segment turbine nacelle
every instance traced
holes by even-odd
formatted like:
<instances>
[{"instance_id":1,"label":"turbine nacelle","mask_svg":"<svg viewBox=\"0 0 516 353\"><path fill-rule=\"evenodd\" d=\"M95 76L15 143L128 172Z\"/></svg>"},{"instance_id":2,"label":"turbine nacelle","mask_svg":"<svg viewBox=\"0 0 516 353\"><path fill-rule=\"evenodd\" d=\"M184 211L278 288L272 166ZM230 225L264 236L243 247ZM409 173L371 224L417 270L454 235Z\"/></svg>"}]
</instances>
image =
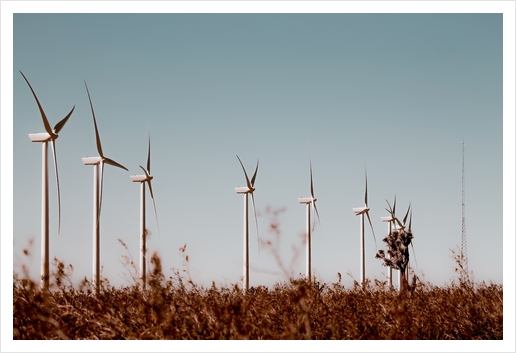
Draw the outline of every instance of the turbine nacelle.
<instances>
[{"instance_id":1,"label":"turbine nacelle","mask_svg":"<svg viewBox=\"0 0 516 353\"><path fill-rule=\"evenodd\" d=\"M245 194L250 193L252 194L255 190L255 188L250 188L246 186L244 187L236 187L235 190L237 193L238 194Z\"/></svg>"},{"instance_id":2,"label":"turbine nacelle","mask_svg":"<svg viewBox=\"0 0 516 353\"><path fill-rule=\"evenodd\" d=\"M99 165L103 160L103 158L101 157L83 157L82 160L85 165Z\"/></svg>"},{"instance_id":3,"label":"turbine nacelle","mask_svg":"<svg viewBox=\"0 0 516 353\"><path fill-rule=\"evenodd\" d=\"M305 197L303 198L298 198L298 201L302 204L307 204L314 203L318 200L316 198L310 197Z\"/></svg>"},{"instance_id":4,"label":"turbine nacelle","mask_svg":"<svg viewBox=\"0 0 516 353\"><path fill-rule=\"evenodd\" d=\"M28 135L31 141L34 142L46 142L51 141L56 139L58 135L57 134L53 136L49 134L46 132L42 133L36 133L30 134Z\"/></svg>"},{"instance_id":5,"label":"turbine nacelle","mask_svg":"<svg viewBox=\"0 0 516 353\"><path fill-rule=\"evenodd\" d=\"M359 207L357 208L353 208L353 210L356 215L360 215L366 213L371 209L367 207Z\"/></svg>"},{"instance_id":6,"label":"turbine nacelle","mask_svg":"<svg viewBox=\"0 0 516 353\"><path fill-rule=\"evenodd\" d=\"M152 175L151 177L150 175L148 179L146 175L131 175L130 177L132 182L145 182L153 179Z\"/></svg>"}]
</instances>

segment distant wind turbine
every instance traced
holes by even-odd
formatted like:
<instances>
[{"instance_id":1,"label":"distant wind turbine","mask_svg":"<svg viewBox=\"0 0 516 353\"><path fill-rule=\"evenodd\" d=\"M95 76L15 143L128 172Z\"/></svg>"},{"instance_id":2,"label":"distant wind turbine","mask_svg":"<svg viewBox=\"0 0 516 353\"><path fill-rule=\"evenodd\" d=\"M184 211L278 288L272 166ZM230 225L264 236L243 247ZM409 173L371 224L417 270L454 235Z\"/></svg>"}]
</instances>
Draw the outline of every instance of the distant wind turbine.
<instances>
[{"instance_id":1,"label":"distant wind turbine","mask_svg":"<svg viewBox=\"0 0 516 353\"><path fill-rule=\"evenodd\" d=\"M49 212L48 189L48 143L50 140L52 148L55 170L57 190L58 200L58 235L60 232L60 191L58 171L55 144L57 138L59 133L64 126L74 110L75 105L68 114L51 129L50 125L42 107L32 87L24 74L20 71L21 74L27 83L36 101L41 115L46 132L42 133L29 134L29 137L32 142L42 142L42 183L41 226L41 287L45 289L49 289Z\"/></svg>"},{"instance_id":2,"label":"distant wind turbine","mask_svg":"<svg viewBox=\"0 0 516 353\"><path fill-rule=\"evenodd\" d=\"M96 137L96 144L99 155L98 157L85 157L81 159L85 165L94 165L93 186L94 186L93 203L93 275L92 275L97 295L100 290L100 218L102 198L102 192L104 164L108 164L128 171L127 168L113 160L104 156L102 149L94 111L88 88L85 82L87 92L92 113ZM100 186L100 198L99 195L99 165L101 169Z\"/></svg>"},{"instance_id":3,"label":"distant wind turbine","mask_svg":"<svg viewBox=\"0 0 516 353\"><path fill-rule=\"evenodd\" d=\"M140 165L140 168L144 171L144 175L132 175L130 177L133 182L140 182L141 185L140 216L140 276L142 283L142 288L145 289L146 285L146 268L147 260L146 256L147 252L146 241L147 236L146 227L145 185L146 182L149 187L150 194L152 199L157 224L159 233L159 226L155 203L151 182L153 178L150 174L150 133L149 135L148 152L146 169Z\"/></svg>"},{"instance_id":4,"label":"distant wind turbine","mask_svg":"<svg viewBox=\"0 0 516 353\"><path fill-rule=\"evenodd\" d=\"M395 195L394 200L392 208L390 204L386 199L387 204L389 205L389 209L385 209L390 213L390 216L381 217L382 221L387 222L388 222L388 236L393 231L401 229L399 225L396 225L397 221L399 224L399 220L398 220L395 215L396 207L396 197ZM392 287L392 267L388 266L388 278L389 286ZM398 283L400 286L401 280L401 273L402 272L398 271ZM386 257L390 258L390 256L388 252Z\"/></svg>"},{"instance_id":5,"label":"distant wind turbine","mask_svg":"<svg viewBox=\"0 0 516 353\"><path fill-rule=\"evenodd\" d=\"M257 163L255 171L251 180L249 180L248 176L244 167L240 159L237 154L237 157L240 163L245 175L247 186L243 187L236 187L235 190L238 194L244 194L244 253L243 276L243 284L246 291L249 290L249 241L248 210L248 195L251 194L256 225L257 231L258 240L258 244L260 247L260 242L259 238L258 227L254 197L254 192L255 190L254 185L256 178L258 168L259 160Z\"/></svg>"},{"instance_id":6,"label":"distant wind turbine","mask_svg":"<svg viewBox=\"0 0 516 353\"><path fill-rule=\"evenodd\" d=\"M380 218L383 220L381 221L389 223L388 224L388 236L392 231L392 225L394 221L394 218L391 216L385 216ZM388 275L387 273L389 288L392 288L392 267L389 266L388 269ZM387 254L388 257L391 257L389 256L391 255Z\"/></svg>"},{"instance_id":7,"label":"distant wind turbine","mask_svg":"<svg viewBox=\"0 0 516 353\"><path fill-rule=\"evenodd\" d=\"M315 214L316 212L319 222L320 222L319 214L316 205L317 200L314 195L313 181L312 174L312 169L311 158L310 160L310 187L311 197L305 198L297 198L301 204L306 204L307 208L307 215L306 232L307 236L306 241L306 277L310 282L311 280L311 235L315 225L311 225L311 206L313 203Z\"/></svg>"},{"instance_id":8,"label":"distant wind turbine","mask_svg":"<svg viewBox=\"0 0 516 353\"><path fill-rule=\"evenodd\" d=\"M361 231L360 242L361 250L360 254L361 264L361 273L360 278L362 286L366 285L365 284L365 273L366 269L365 262L365 231L364 214L367 215L368 220L372 231L375 242L376 247L376 239L374 231L371 220L369 215L368 198L367 173L366 172L365 179L365 207L352 208L355 214L361 216Z\"/></svg>"},{"instance_id":9,"label":"distant wind turbine","mask_svg":"<svg viewBox=\"0 0 516 353\"><path fill-rule=\"evenodd\" d=\"M416 262L416 273L417 271L417 260L415 256L415 250L412 241L413 236L412 233L412 208L410 202L406 213L402 221L397 218L395 214L396 210L396 197L394 201L392 208L390 204L386 199L389 206L386 210L392 215L389 217L382 217L382 219L386 218L390 218L393 225L389 234L392 232L399 232L396 234L405 234L403 239L409 242L413 249L414 255ZM407 258L407 264L404 275L408 284L410 267L409 264L410 258L408 250L408 244L406 248L402 241L399 245L395 246L400 248L401 254ZM400 291L402 284L402 272L401 267L398 271L398 288ZM409 216L410 212L410 217L408 227L407 226L407 219Z\"/></svg>"}]
</instances>

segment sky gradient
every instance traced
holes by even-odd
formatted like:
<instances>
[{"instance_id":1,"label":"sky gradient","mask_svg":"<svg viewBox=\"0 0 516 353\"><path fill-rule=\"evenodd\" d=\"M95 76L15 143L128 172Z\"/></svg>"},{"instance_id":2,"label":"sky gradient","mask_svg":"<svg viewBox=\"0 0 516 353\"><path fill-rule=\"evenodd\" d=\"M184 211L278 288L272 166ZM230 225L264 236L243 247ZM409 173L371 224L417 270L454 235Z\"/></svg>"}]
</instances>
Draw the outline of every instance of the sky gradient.
<instances>
[{"instance_id":1,"label":"sky gradient","mask_svg":"<svg viewBox=\"0 0 516 353\"><path fill-rule=\"evenodd\" d=\"M296 199L310 195L309 154L312 162L314 189L321 221L312 235L312 262L317 279L323 282L337 282L339 272L346 286L359 279L360 222L351 209L364 205L364 174L367 169L370 213L379 250L388 226L379 218L388 215L385 209L396 195L398 214L401 218L411 202L418 276L434 284L444 285L457 278L450 249L458 249L461 241L461 144L465 142L466 214L469 266L475 280L504 284L503 177L504 162L503 137L503 15L498 13L426 14L20 14L13 15L13 271L28 264L32 278L40 276L41 144L31 143L27 134L45 131L34 99L19 70L28 77L53 127L75 105L75 110L56 142L61 192L61 234L57 235L57 199L52 159L49 153L50 255L74 266L74 283L91 276L93 167L82 164L81 158L97 155L92 117L84 82L88 84L105 155L128 167L129 172L105 166L101 226L101 247L103 274L112 285L133 285L128 269L122 264L122 256L129 254L138 266L140 185L131 182L129 175L140 174L147 157L147 135L150 130L153 186L160 227L159 237L149 196L147 200L147 224L150 231L149 253L159 252L166 277L186 269L194 282L202 286L241 284L243 201L233 188L246 184L236 153L251 175L259 158L255 196L260 237L264 242L259 251L255 223L250 216L250 286L274 284L305 273L305 206ZM375 243L368 225L366 229L367 278L384 281L386 269L375 256ZM280 210L278 239L270 230L271 210ZM32 238L31 257L21 253ZM119 238L128 246L128 252L120 245ZM186 244L184 255L179 249Z\"/></svg>"}]
</instances>

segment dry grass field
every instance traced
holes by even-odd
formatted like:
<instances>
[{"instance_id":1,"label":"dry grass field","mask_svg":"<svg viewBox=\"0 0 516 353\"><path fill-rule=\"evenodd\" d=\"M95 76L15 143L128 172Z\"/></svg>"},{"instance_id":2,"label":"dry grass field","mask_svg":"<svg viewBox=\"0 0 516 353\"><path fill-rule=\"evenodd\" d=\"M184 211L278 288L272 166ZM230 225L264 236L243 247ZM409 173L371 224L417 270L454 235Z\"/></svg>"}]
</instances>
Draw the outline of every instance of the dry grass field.
<instances>
[{"instance_id":1,"label":"dry grass field","mask_svg":"<svg viewBox=\"0 0 516 353\"><path fill-rule=\"evenodd\" d=\"M388 287L386 282L377 281L369 282L363 287L357 282L348 287L342 285L340 273L336 283L320 283L316 277L311 283L303 279L292 279L276 284L271 288L262 286L252 287L246 292L236 284L219 288L214 283L208 288L197 285L189 278L186 245L180 249L186 267L181 274L177 269L168 279L164 275L160 258L156 253L152 255L150 272L147 278L147 288L143 291L138 282L136 267L129 255L121 257L133 279L133 285L124 287L112 287L105 278L98 296L91 282L85 278L79 286L73 286L71 280L73 266L54 259L51 274L50 290L41 290L39 284L29 278L26 267L22 266L22 274L13 274L13 339L62 339L115 340L122 339L217 340L243 339L258 340L295 340L306 339L329 340L415 340L503 340L503 286L497 284L475 283L469 279L457 252L452 251L459 279L441 287L414 278L402 291ZM270 213L270 232L278 239L280 235L278 215L280 211ZM277 258L278 266L285 270L272 241L270 249ZM23 254L30 257L30 249L25 249ZM119 239L121 245L127 250L125 243Z\"/></svg>"},{"instance_id":2,"label":"dry grass field","mask_svg":"<svg viewBox=\"0 0 516 353\"><path fill-rule=\"evenodd\" d=\"M261 287L251 288L246 294L239 286L203 288L183 279L178 271L168 279L163 275L160 258L154 254L148 288L144 292L138 285L115 288L104 282L100 295L95 295L90 283L85 280L77 289L68 282L72 266L55 260L50 291L42 291L34 281L14 275L13 322L13 339L188 339L192 340L215 339L340 339L374 340L395 339L490 339L503 339L503 287L499 285L461 281L442 287L420 282L401 293L387 288L383 282L368 283L364 289L356 283L348 289L339 283L322 285L316 281L294 280L276 284L273 288Z\"/></svg>"}]
</instances>

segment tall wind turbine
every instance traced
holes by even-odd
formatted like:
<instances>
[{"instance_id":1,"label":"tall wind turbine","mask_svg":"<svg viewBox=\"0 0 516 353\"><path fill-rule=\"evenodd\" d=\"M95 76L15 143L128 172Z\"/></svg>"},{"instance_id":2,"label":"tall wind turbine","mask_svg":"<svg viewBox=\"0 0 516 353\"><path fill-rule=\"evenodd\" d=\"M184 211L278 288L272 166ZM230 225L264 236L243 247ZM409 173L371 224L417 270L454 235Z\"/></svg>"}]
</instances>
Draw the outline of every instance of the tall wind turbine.
<instances>
[{"instance_id":1,"label":"tall wind turbine","mask_svg":"<svg viewBox=\"0 0 516 353\"><path fill-rule=\"evenodd\" d=\"M104 156L102 149L94 111L88 88L85 82L87 92L92 113L96 137L96 144L99 155L98 157L85 157L81 159L85 165L94 165L93 186L94 191L93 196L93 273L92 275L97 295L100 290L100 217L102 198L102 190L103 178L104 164L108 164L129 171L126 167L109 158ZM99 193L99 165L101 170L100 183L100 196Z\"/></svg>"},{"instance_id":2,"label":"tall wind turbine","mask_svg":"<svg viewBox=\"0 0 516 353\"><path fill-rule=\"evenodd\" d=\"M374 231L371 220L369 215L368 198L367 176L366 172L365 179L365 207L352 208L355 214L361 216L361 228L360 245L361 273L360 278L362 286L366 285L365 284L365 272L366 268L365 263L365 222L364 215L366 215L368 219L373 235L375 242L376 247L376 240Z\"/></svg>"},{"instance_id":3,"label":"tall wind turbine","mask_svg":"<svg viewBox=\"0 0 516 353\"><path fill-rule=\"evenodd\" d=\"M142 282L142 288L146 289L146 266L147 262L146 253L147 253L146 240L147 236L146 227L145 184L146 183L148 184L150 193L152 200L159 233L159 226L155 203L152 188L151 181L154 177L150 175L150 133L149 135L148 152L146 169L140 165L140 168L144 171L144 175L132 175L130 177L133 182L140 182L141 187L140 214L140 278Z\"/></svg>"},{"instance_id":4,"label":"tall wind turbine","mask_svg":"<svg viewBox=\"0 0 516 353\"><path fill-rule=\"evenodd\" d=\"M395 215L396 203L396 197L395 195L394 200L393 206L392 208L387 200L386 200L389 206L389 209L385 209L390 213L390 216L387 216L381 217L382 221L388 223L388 236L393 231L398 229L398 226L396 226L396 219ZM392 269L389 265L388 270L388 279L389 287L392 287ZM400 272L398 272L398 282L400 282ZM387 256L390 257L390 256L387 252Z\"/></svg>"},{"instance_id":5,"label":"tall wind turbine","mask_svg":"<svg viewBox=\"0 0 516 353\"><path fill-rule=\"evenodd\" d=\"M306 241L306 278L311 282L311 235L314 228L311 223L311 206L313 203L314 210L317 215L319 222L320 222L319 214L316 205L317 200L314 195L311 159L310 162L310 185L311 197L306 198L297 198L301 204L306 204L307 208L306 214L307 214L306 232L307 236Z\"/></svg>"},{"instance_id":6,"label":"tall wind turbine","mask_svg":"<svg viewBox=\"0 0 516 353\"><path fill-rule=\"evenodd\" d=\"M247 292L249 288L249 241L248 210L248 195L251 194L254 213L257 231L258 241L260 247L259 239L258 226L255 207L254 194L253 194L255 190L254 185L256 178L258 168L259 160L257 163L255 171L251 180L249 180L248 176L244 167L240 159L237 154L237 157L240 163L245 175L247 186L243 187L236 187L235 190L238 194L244 194L244 253L243 276L243 286Z\"/></svg>"},{"instance_id":7,"label":"tall wind turbine","mask_svg":"<svg viewBox=\"0 0 516 353\"><path fill-rule=\"evenodd\" d=\"M55 145L55 141L58 137L59 133L64 126L74 110L75 105L68 114L51 129L50 125L42 107L32 87L24 74L20 71L21 74L27 83L36 101L41 115L46 132L40 133L29 134L29 137L32 142L42 142L42 188L41 221L41 288L48 289L49 287L49 212L48 189L48 143L50 140L52 148L56 179L58 202L58 235L60 231L60 191L57 162Z\"/></svg>"}]
</instances>

